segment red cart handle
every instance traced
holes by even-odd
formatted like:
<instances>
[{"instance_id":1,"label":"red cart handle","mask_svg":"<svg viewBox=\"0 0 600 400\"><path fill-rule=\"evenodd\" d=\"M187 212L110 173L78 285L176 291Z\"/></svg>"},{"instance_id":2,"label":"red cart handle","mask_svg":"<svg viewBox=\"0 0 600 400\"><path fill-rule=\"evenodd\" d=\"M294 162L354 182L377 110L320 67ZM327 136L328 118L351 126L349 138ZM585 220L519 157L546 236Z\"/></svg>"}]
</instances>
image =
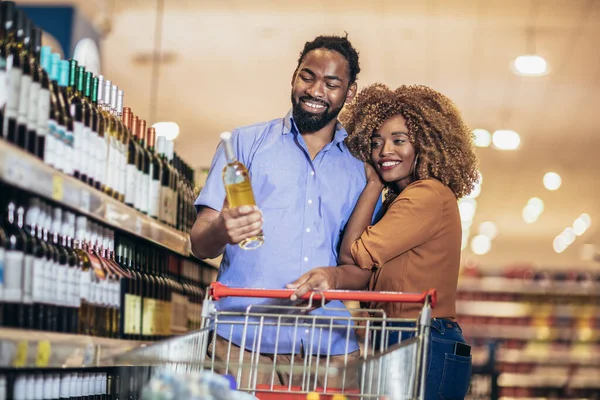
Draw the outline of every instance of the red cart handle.
<instances>
[{"instance_id":1,"label":"red cart handle","mask_svg":"<svg viewBox=\"0 0 600 400\"><path fill-rule=\"evenodd\" d=\"M332 290L317 292L310 292L302 296L301 299L306 299L321 300L324 298L329 301L333 300L348 301L373 302L406 303L417 303L424 304L429 297L430 307L435 308L437 301L437 293L435 289L431 289L421 293L388 292ZM231 288L218 282L215 282L210 285L209 294L213 299L218 301L223 298L230 297L271 298L278 299L289 299L294 292L294 289L257 289Z\"/></svg>"}]
</instances>

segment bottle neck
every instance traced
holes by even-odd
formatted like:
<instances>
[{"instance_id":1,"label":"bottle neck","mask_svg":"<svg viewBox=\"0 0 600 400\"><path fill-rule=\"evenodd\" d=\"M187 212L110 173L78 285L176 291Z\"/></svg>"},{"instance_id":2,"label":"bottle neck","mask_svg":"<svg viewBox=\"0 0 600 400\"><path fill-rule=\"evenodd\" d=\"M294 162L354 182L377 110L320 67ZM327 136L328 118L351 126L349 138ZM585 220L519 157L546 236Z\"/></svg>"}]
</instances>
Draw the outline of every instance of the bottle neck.
<instances>
[{"instance_id":1,"label":"bottle neck","mask_svg":"<svg viewBox=\"0 0 600 400\"><path fill-rule=\"evenodd\" d=\"M231 140L225 140L224 142L223 140L225 155L228 163L232 163L236 161L236 157L235 154Z\"/></svg>"}]
</instances>

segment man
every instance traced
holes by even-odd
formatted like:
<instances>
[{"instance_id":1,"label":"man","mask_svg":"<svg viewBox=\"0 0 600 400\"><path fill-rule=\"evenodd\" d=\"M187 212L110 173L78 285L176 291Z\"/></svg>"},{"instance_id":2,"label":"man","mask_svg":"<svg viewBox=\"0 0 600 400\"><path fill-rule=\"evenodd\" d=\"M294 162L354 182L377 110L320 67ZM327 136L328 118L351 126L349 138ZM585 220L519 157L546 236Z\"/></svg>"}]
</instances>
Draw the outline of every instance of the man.
<instances>
[{"instance_id":1,"label":"man","mask_svg":"<svg viewBox=\"0 0 600 400\"><path fill-rule=\"evenodd\" d=\"M231 209L224 203L225 193L221 175L226 160L222 146L217 149L205 186L195 203L198 213L191 235L193 253L200 258L213 258L224 253L217 281L231 287L280 289L314 267L336 265L339 242L345 225L366 182L364 164L351 155L344 142L348 134L336 119L345 103L352 100L357 90L356 77L360 70L357 52L345 37L320 36L305 44L292 77L292 110L283 118L241 128L232 132L237 157L250 171L255 199L260 208L247 206ZM252 326L245 334L245 350L259 352L268 363L277 354L277 365L289 364L292 355L324 355L328 352L343 359L358 359L358 347L352 330L348 341L346 328L330 330L281 328L265 326L260 337L260 348L256 348L259 337ZM224 324L221 316L212 350L217 361L238 360L244 332L241 324ZM244 312L249 304L257 305L274 304L266 299L225 298L217 303L218 310ZM262 229L266 243L256 250L246 251L236 245L244 239L258 234ZM346 317L350 314L346 310L333 311L328 308L344 308L340 302L330 302L327 310L317 309L310 314ZM271 383L271 373L259 374L258 383ZM288 385L289 374L279 373L280 384ZM295 384L303 378L297 374L291 379ZM235 345L228 349L229 339Z\"/></svg>"}]
</instances>

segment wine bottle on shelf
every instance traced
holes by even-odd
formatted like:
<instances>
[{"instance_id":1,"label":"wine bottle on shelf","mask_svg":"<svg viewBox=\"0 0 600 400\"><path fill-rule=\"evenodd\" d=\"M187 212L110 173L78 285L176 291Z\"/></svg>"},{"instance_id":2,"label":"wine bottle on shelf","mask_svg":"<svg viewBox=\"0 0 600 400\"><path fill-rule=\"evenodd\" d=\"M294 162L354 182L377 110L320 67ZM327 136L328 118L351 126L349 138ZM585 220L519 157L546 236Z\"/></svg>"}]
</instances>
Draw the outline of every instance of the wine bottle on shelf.
<instances>
[{"instance_id":1,"label":"wine bottle on shelf","mask_svg":"<svg viewBox=\"0 0 600 400\"><path fill-rule=\"evenodd\" d=\"M57 261L58 257L58 250L52 242L50 234L52 223L52 210L50 206L42 202L40 206L41 211L39 219L39 224L42 228L42 239L46 246L46 257L45 272L42 276L44 285L43 290L46 307L46 312L44 320L44 324L45 330L56 332L59 330L58 321L60 310L60 305L57 298L57 283L58 265Z\"/></svg>"},{"instance_id":2,"label":"wine bottle on shelf","mask_svg":"<svg viewBox=\"0 0 600 400\"><path fill-rule=\"evenodd\" d=\"M77 91L82 100L85 118L84 119L81 162L82 176L82 181L95 188L97 178L95 174L95 164L98 162L94 145L98 136L98 134L95 128L92 104L88 99L91 94L91 83L92 73L86 73L84 66L79 66L77 78Z\"/></svg>"},{"instance_id":3,"label":"wine bottle on shelf","mask_svg":"<svg viewBox=\"0 0 600 400\"><path fill-rule=\"evenodd\" d=\"M135 248L133 244L129 242L127 245L128 263L129 270L133 271L135 275L135 278L133 282L133 294L131 298L131 313L133 319L131 323L131 339L142 339L143 314L143 304L144 286L145 282L144 277L136 261Z\"/></svg>"},{"instance_id":4,"label":"wine bottle on shelf","mask_svg":"<svg viewBox=\"0 0 600 400\"><path fill-rule=\"evenodd\" d=\"M126 169L125 202L128 206L135 208L139 210L138 203L138 199L136 198L137 190L137 186L142 183L140 178L141 172L140 162L141 162L137 144L133 139L128 144L128 153ZM125 106L122 117L124 126L130 131L136 131L138 120L137 116L133 116L129 108Z\"/></svg>"},{"instance_id":5,"label":"wine bottle on shelf","mask_svg":"<svg viewBox=\"0 0 600 400\"><path fill-rule=\"evenodd\" d=\"M4 108L6 104L8 95L7 76L7 59L8 57L6 44L8 41L8 34L13 24L13 20L15 5L15 3L11 1L5 1L0 3L0 137L4 138Z\"/></svg>"},{"instance_id":6,"label":"wine bottle on shelf","mask_svg":"<svg viewBox=\"0 0 600 400\"><path fill-rule=\"evenodd\" d=\"M31 237L34 248L33 252L34 256L31 277L32 281L31 285L32 289L33 313L34 330L49 330L45 323L46 321L47 309L44 285L47 284L43 281L47 275L48 251L47 245L43 240L41 221L42 221L42 213L40 200L36 198L30 198L26 216L27 233Z\"/></svg>"},{"instance_id":7,"label":"wine bottle on shelf","mask_svg":"<svg viewBox=\"0 0 600 400\"><path fill-rule=\"evenodd\" d=\"M220 135L224 147L227 163L223 169L222 176L225 187L227 200L229 207L233 208L245 205L250 205L252 206L256 204L251 185L249 173L245 165L237 160L234 150L230 132L226 132ZM264 242L264 237L262 233L246 239L239 243L240 247L245 250L251 250L260 247Z\"/></svg>"},{"instance_id":8,"label":"wine bottle on shelf","mask_svg":"<svg viewBox=\"0 0 600 400\"><path fill-rule=\"evenodd\" d=\"M165 224L169 224L172 205L171 198L171 180L172 176L166 156L166 152L167 142L165 136L158 136L157 141L157 151L160 158L162 171L160 195L159 220Z\"/></svg>"},{"instance_id":9,"label":"wine bottle on shelf","mask_svg":"<svg viewBox=\"0 0 600 400\"><path fill-rule=\"evenodd\" d=\"M40 99L41 81L41 74L39 66L39 53L41 46L41 31L37 28L30 28L29 31L28 49L26 54L25 63L27 63L30 71L31 81L29 89L26 122L24 134L25 136L26 150L31 154L39 158L37 147L38 145L38 134L37 130L38 122L38 103Z\"/></svg>"},{"instance_id":10,"label":"wine bottle on shelf","mask_svg":"<svg viewBox=\"0 0 600 400\"><path fill-rule=\"evenodd\" d=\"M150 172L151 156L146 147L146 138L147 130L146 132L147 125L146 120L139 119L137 127L137 138L142 170L138 187L139 205L141 212L147 215L149 214L149 188L151 179Z\"/></svg>"},{"instance_id":11,"label":"wine bottle on shelf","mask_svg":"<svg viewBox=\"0 0 600 400\"><path fill-rule=\"evenodd\" d=\"M17 47L17 38L16 34L17 30L17 11L13 4L7 3L4 9L5 29L5 36L3 45L3 49L6 59L6 101L4 111L3 127L2 136L11 143L17 145L17 122L19 107L19 97L21 90L21 80L23 73L19 51Z\"/></svg>"},{"instance_id":12,"label":"wine bottle on shelf","mask_svg":"<svg viewBox=\"0 0 600 400\"><path fill-rule=\"evenodd\" d=\"M135 260L142 274L142 278L144 283L142 289L142 338L145 340L155 340L155 328L154 324L156 309L156 283L147 266L144 247L139 244L135 246L136 258Z\"/></svg>"},{"instance_id":13,"label":"wine bottle on shelf","mask_svg":"<svg viewBox=\"0 0 600 400\"><path fill-rule=\"evenodd\" d=\"M150 159L149 168L150 182L148 192L148 208L149 216L155 219L158 219L160 206L160 197L161 183L162 165L160 160L155 151L156 132L154 127L149 127L147 130L147 142Z\"/></svg>"},{"instance_id":14,"label":"wine bottle on shelf","mask_svg":"<svg viewBox=\"0 0 600 400\"><path fill-rule=\"evenodd\" d=\"M16 189L6 188L7 201L4 228L7 238L5 253L4 268L4 288L3 299L5 308L4 313L6 326L20 328L24 327L25 319L25 312L22 301L23 293L23 273L25 257L25 245L26 239L24 231L19 228L17 211L18 209Z\"/></svg>"},{"instance_id":15,"label":"wine bottle on shelf","mask_svg":"<svg viewBox=\"0 0 600 400\"><path fill-rule=\"evenodd\" d=\"M80 283L81 277L80 267L81 261L74 247L75 223L75 215L70 212L63 212L62 239L62 244L68 254L67 287L66 298L68 310L68 319L67 324L69 333L77 333L79 328L79 309L81 302Z\"/></svg>"},{"instance_id":16,"label":"wine bottle on shelf","mask_svg":"<svg viewBox=\"0 0 600 400\"><path fill-rule=\"evenodd\" d=\"M75 156L74 143L74 138L75 122L70 111L67 88L69 81L69 73L70 65L68 60L61 60L59 63L59 68L58 97L61 109L61 115L64 122L64 126L65 130L60 133L63 143L64 154L62 155L63 159L61 163L64 172L69 175L74 176L75 174L75 169L78 168L78 160ZM59 129L61 126L59 123Z\"/></svg>"},{"instance_id":17,"label":"wine bottle on shelf","mask_svg":"<svg viewBox=\"0 0 600 400\"><path fill-rule=\"evenodd\" d=\"M123 91L120 91L117 86L113 84L111 88L111 107L115 121L116 119L117 134L118 141L117 142L120 152L120 157L118 181L119 189L119 201L123 202L126 188L126 164L128 156L129 134L122 121Z\"/></svg>"},{"instance_id":18,"label":"wine bottle on shelf","mask_svg":"<svg viewBox=\"0 0 600 400\"><path fill-rule=\"evenodd\" d=\"M0 271L2 272L0 275L0 326L3 326L7 325L5 321L4 311L5 307L4 302L4 292L5 282L4 277L5 275L6 257L7 238L5 229L4 228L4 223L0 223ZM0 222L2 219L2 215L0 212Z\"/></svg>"},{"instance_id":19,"label":"wine bottle on shelf","mask_svg":"<svg viewBox=\"0 0 600 400\"><path fill-rule=\"evenodd\" d=\"M56 291L55 297L59 306L57 322L58 324L58 331L66 333L69 332L69 327L70 311L67 302L69 255L62 243L61 231L62 223L62 209L57 207L52 210L52 242L57 251L55 255L55 263L57 267Z\"/></svg>"},{"instance_id":20,"label":"wine bottle on shelf","mask_svg":"<svg viewBox=\"0 0 600 400\"><path fill-rule=\"evenodd\" d=\"M100 81L98 77L92 77L92 72L87 72L86 75L90 87L86 83L86 96L91 105L91 109L93 129L93 149L95 166L93 167L96 178L95 186L97 190L105 191L106 185L106 175L107 157L108 149L106 139L106 122L98 106L98 100Z\"/></svg>"},{"instance_id":21,"label":"wine bottle on shelf","mask_svg":"<svg viewBox=\"0 0 600 400\"><path fill-rule=\"evenodd\" d=\"M72 150L73 176L81 181L87 181L87 176L84 176L83 165L87 156L84 152L85 150L84 125L85 127L86 112L78 85L80 72L77 61L73 59L68 61L68 85L66 89L68 96L68 105L69 111L73 120L72 143L73 152Z\"/></svg>"},{"instance_id":22,"label":"wine bottle on shelf","mask_svg":"<svg viewBox=\"0 0 600 400\"><path fill-rule=\"evenodd\" d=\"M170 190L171 196L171 208L169 216L168 224L172 227L176 227L177 216L178 194L178 187L179 177L178 173L174 167L174 142L171 140L166 140L166 154L168 162L171 178Z\"/></svg>"},{"instance_id":23,"label":"wine bottle on shelf","mask_svg":"<svg viewBox=\"0 0 600 400\"><path fill-rule=\"evenodd\" d=\"M17 9L17 47L18 55L14 56L18 59L22 71L19 98L17 120L17 135L16 144L27 152L29 145L27 141L28 137L27 130L29 101L30 90L33 78L31 66L29 62L30 58L29 52L30 38L32 26L31 21L26 16L24 10Z\"/></svg>"},{"instance_id":24,"label":"wine bottle on shelf","mask_svg":"<svg viewBox=\"0 0 600 400\"><path fill-rule=\"evenodd\" d=\"M106 162L104 175L105 183L104 192L114 198L117 189L115 183L115 169L114 165L117 158L117 151L115 141L115 130L114 121L111 117L107 105L107 100L110 104L110 93L111 81L105 81L104 76L100 75L98 77L98 92L97 103L100 114L104 123L105 133Z\"/></svg>"},{"instance_id":25,"label":"wine bottle on shelf","mask_svg":"<svg viewBox=\"0 0 600 400\"><path fill-rule=\"evenodd\" d=\"M34 198L29 198L29 206L26 213L23 206L26 201L25 196L22 195L18 212L19 228L25 232L25 251L22 288L23 292L22 299L24 310L24 329L36 329L36 311L40 310L37 294L34 302L34 280L40 280L34 276L35 270L41 270L45 261L45 254L40 242L36 236L35 225L39 212L39 204L37 206ZM25 225L22 225L22 215L25 214Z\"/></svg>"},{"instance_id":26,"label":"wine bottle on shelf","mask_svg":"<svg viewBox=\"0 0 600 400\"><path fill-rule=\"evenodd\" d=\"M45 51L41 45L42 41L42 32L40 28L35 28L33 34L32 51L37 74L39 78L39 90L37 94L37 98L36 109L32 118L35 128L35 136L31 140L35 140L34 153L38 158L46 162L46 139L48 135L51 104L50 85L49 75L44 67L44 62L48 67L51 50L48 46ZM31 96L34 96L33 91Z\"/></svg>"},{"instance_id":27,"label":"wine bottle on shelf","mask_svg":"<svg viewBox=\"0 0 600 400\"><path fill-rule=\"evenodd\" d=\"M76 231L75 236L74 249L78 256L80 272L79 281L79 292L80 304L78 318L79 323L78 330L78 334L91 335L90 327L91 295L91 289L92 275L94 271L92 267L91 258L85 247L85 239L88 223L87 218L79 215L76 219Z\"/></svg>"}]
</instances>

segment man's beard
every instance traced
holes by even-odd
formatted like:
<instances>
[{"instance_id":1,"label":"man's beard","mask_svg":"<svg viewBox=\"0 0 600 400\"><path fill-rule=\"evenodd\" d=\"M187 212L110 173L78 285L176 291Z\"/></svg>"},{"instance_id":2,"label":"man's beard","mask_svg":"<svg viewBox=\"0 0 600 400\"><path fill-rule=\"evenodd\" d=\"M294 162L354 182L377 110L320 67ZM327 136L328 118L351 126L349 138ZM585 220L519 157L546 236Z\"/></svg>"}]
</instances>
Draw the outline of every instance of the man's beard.
<instances>
[{"instance_id":1,"label":"man's beard","mask_svg":"<svg viewBox=\"0 0 600 400\"><path fill-rule=\"evenodd\" d=\"M336 109L330 109L329 105L325 104L323 101L307 96L300 97L301 100L297 103L293 93L291 97L293 108L293 118L301 134L302 133L310 133L318 131L327 125L331 121L337 117L343 108L343 105ZM310 101L314 102L318 104L322 104L326 106L325 111L319 114L315 114L305 111L301 107L300 101Z\"/></svg>"}]
</instances>

